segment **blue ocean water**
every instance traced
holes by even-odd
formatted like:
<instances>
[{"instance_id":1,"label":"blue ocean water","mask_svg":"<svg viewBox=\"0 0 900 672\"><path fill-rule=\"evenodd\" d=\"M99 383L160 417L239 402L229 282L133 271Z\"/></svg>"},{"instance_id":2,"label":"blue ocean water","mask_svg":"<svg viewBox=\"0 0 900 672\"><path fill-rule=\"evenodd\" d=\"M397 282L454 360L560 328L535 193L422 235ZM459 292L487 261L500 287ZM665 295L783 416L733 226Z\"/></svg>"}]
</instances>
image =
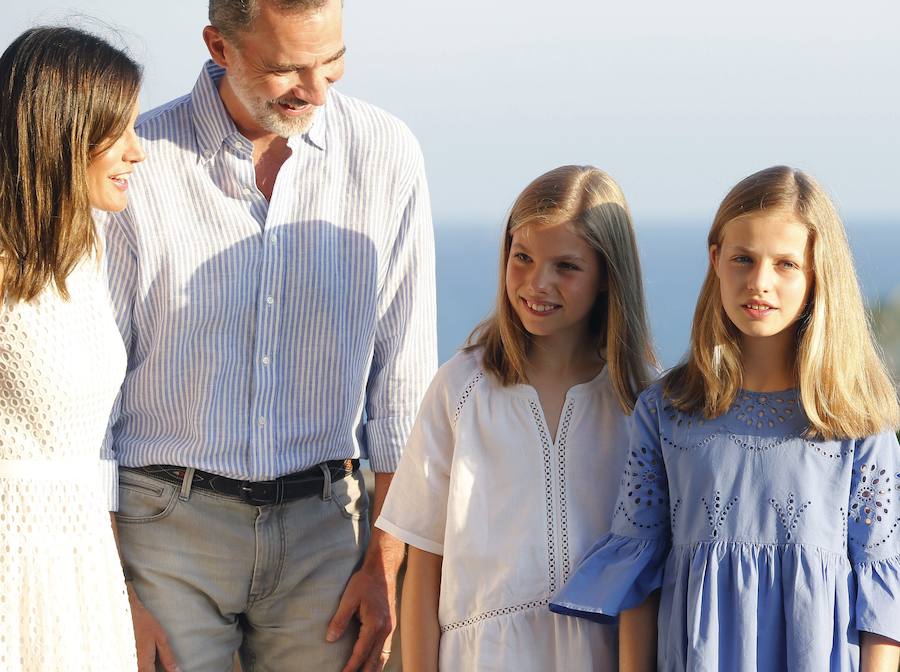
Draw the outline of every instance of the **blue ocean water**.
<instances>
[{"instance_id":1,"label":"blue ocean water","mask_svg":"<svg viewBox=\"0 0 900 672\"><path fill-rule=\"evenodd\" d=\"M672 223L636 228L652 330L658 352L665 367L674 365L682 356L687 346L695 302L707 265L705 243L706 229L691 225ZM501 224L496 222L482 226L438 222L436 232L439 358L445 362L464 341L474 326L489 313L496 299L499 274L498 265ZM900 289L900 228L882 221L847 227L862 288L868 302L872 303Z\"/></svg>"}]
</instances>

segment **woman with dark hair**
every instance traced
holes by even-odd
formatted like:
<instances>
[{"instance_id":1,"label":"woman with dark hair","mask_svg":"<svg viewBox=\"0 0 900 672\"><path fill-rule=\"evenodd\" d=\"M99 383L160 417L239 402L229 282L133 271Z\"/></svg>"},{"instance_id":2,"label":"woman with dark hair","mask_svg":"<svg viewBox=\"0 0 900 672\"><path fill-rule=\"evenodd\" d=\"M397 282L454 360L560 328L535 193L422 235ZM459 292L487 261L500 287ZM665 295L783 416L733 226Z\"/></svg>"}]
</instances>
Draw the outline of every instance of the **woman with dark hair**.
<instances>
[{"instance_id":1,"label":"woman with dark hair","mask_svg":"<svg viewBox=\"0 0 900 672\"><path fill-rule=\"evenodd\" d=\"M118 211L126 206L129 173L144 156L134 130L141 70L130 58L98 37L70 28L35 28L20 35L0 57L0 361L0 668L6 672L82 670L121 672L136 669L133 632L123 577L112 533L103 479L115 468L99 458L111 407L124 374L126 356L109 304L101 260L103 250L90 209Z\"/></svg>"}]
</instances>

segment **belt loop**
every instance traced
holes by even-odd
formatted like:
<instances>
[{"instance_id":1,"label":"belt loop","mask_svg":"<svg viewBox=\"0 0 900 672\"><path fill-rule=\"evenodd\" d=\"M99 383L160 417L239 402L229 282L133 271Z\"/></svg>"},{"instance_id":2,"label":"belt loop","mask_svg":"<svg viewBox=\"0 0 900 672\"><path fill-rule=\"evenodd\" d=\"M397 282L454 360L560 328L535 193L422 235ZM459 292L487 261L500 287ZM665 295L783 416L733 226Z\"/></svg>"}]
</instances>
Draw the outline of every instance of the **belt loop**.
<instances>
[{"instance_id":1,"label":"belt loop","mask_svg":"<svg viewBox=\"0 0 900 672\"><path fill-rule=\"evenodd\" d=\"M324 483L323 484L322 497L323 501L331 501L331 487L332 485L330 468L326 462L324 462L317 465L322 470Z\"/></svg>"},{"instance_id":2,"label":"belt loop","mask_svg":"<svg viewBox=\"0 0 900 672\"><path fill-rule=\"evenodd\" d=\"M182 485L179 497L179 501L189 501L195 468L191 467L185 469Z\"/></svg>"}]
</instances>

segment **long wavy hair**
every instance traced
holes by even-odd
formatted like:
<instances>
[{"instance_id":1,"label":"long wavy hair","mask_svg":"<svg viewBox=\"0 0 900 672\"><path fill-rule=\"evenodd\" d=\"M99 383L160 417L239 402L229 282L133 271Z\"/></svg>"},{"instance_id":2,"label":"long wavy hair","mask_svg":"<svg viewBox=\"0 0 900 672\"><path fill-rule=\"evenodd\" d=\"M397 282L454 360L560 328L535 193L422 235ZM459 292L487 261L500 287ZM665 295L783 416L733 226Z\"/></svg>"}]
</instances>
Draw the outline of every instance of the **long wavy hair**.
<instances>
[{"instance_id":1,"label":"long wavy hair","mask_svg":"<svg viewBox=\"0 0 900 672\"><path fill-rule=\"evenodd\" d=\"M129 57L97 36L64 26L29 29L11 43L0 58L0 243L0 288L11 301L32 300L52 282L64 298L68 298L66 279L78 262L98 249L98 243L87 190L86 170L93 157L103 152L126 130L140 87L141 69Z\"/></svg>"},{"instance_id":2,"label":"long wavy hair","mask_svg":"<svg viewBox=\"0 0 900 672\"><path fill-rule=\"evenodd\" d=\"M564 222L569 223L597 253L605 268L607 285L599 296L591 317L591 328L597 353L604 351L612 386L623 409L630 413L640 392L652 380L652 368L657 364L648 327L639 258L630 212L620 187L608 174L592 166L566 165L550 171L531 182L517 198L510 211L501 244L498 294L494 313L474 329L464 348L468 350L481 349L484 368L506 385L527 382L526 368L532 339L508 300L505 277L514 231L527 226L550 226Z\"/></svg>"},{"instance_id":3,"label":"long wavy hair","mask_svg":"<svg viewBox=\"0 0 900 672\"><path fill-rule=\"evenodd\" d=\"M758 172L742 180L726 196L716 214L707 238L708 248L722 245L725 228L735 218L761 212L789 212L807 227L813 279L810 297L796 328L794 376L810 426L809 435L828 439L864 437L898 425L899 416L897 394L878 351L864 307L844 226L827 194L809 175L786 166L776 166ZM690 349L685 361L667 374L664 380L664 392L676 407L685 411L700 411L709 419L727 412L743 383L740 332L729 319L722 304L719 280L710 262L693 318Z\"/></svg>"}]
</instances>

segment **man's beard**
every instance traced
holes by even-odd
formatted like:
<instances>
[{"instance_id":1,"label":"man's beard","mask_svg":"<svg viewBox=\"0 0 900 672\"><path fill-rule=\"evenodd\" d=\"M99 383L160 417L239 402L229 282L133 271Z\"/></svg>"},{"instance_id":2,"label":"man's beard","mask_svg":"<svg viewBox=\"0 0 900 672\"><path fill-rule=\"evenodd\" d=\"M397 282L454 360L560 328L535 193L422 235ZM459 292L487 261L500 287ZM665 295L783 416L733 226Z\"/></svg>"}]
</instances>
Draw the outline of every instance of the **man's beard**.
<instances>
[{"instance_id":1,"label":"man's beard","mask_svg":"<svg viewBox=\"0 0 900 672\"><path fill-rule=\"evenodd\" d=\"M283 97L277 100L265 100L253 94L238 68L233 68L229 73L229 83L236 98L260 127L269 132L284 138L288 138L306 133L312 126L315 114L315 108L300 116L294 117L285 117L277 107L278 103L294 106L303 106L305 102L290 96Z\"/></svg>"}]
</instances>

